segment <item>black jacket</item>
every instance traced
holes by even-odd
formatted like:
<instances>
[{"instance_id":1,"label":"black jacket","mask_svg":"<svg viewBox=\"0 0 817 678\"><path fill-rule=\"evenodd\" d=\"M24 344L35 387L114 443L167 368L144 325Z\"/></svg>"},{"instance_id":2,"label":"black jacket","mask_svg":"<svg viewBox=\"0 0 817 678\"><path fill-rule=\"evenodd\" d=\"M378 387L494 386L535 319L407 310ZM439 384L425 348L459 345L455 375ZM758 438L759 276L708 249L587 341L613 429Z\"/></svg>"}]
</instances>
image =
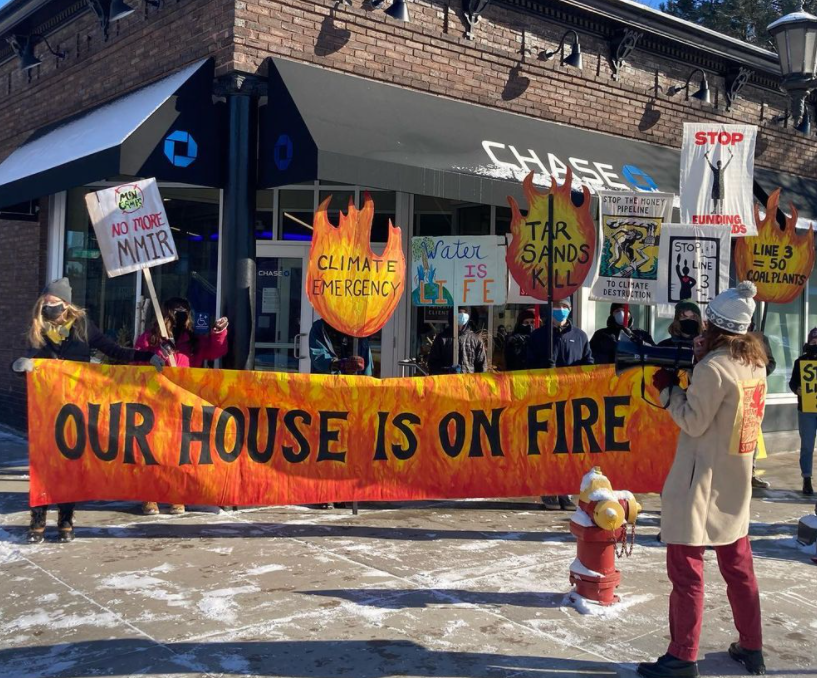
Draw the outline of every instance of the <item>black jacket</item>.
<instances>
[{"instance_id":1,"label":"black jacket","mask_svg":"<svg viewBox=\"0 0 817 678\"><path fill-rule=\"evenodd\" d=\"M802 411L802 401L801 394L797 393L801 386L800 362L804 360L817 360L817 351L808 352L807 344L804 348L804 353L797 358L794 363L789 384L790 390L797 395L798 401L798 411Z\"/></svg>"},{"instance_id":2,"label":"black jacket","mask_svg":"<svg viewBox=\"0 0 817 678\"><path fill-rule=\"evenodd\" d=\"M102 333L94 323L86 319L87 335L87 341L83 341L77 336L75 327L71 327L70 334L61 343L56 344L46 337L44 347L32 350L28 356L32 358L62 360L80 362L90 362L92 350L97 350L118 362L125 363L141 362L146 363L151 360L153 353L149 351L142 351L120 346L114 341Z\"/></svg>"},{"instance_id":3,"label":"black jacket","mask_svg":"<svg viewBox=\"0 0 817 678\"><path fill-rule=\"evenodd\" d=\"M525 333L515 331L506 341L504 353L505 359L505 367L506 371L524 370L527 369L527 347L532 335L531 333L523 334Z\"/></svg>"},{"instance_id":4,"label":"black jacket","mask_svg":"<svg viewBox=\"0 0 817 678\"><path fill-rule=\"evenodd\" d=\"M607 321L607 326L595 332L590 342L590 346L595 364L613 364L615 361L617 341L620 332L624 331L632 337L635 341L645 343L649 345L654 345L653 339L648 332L638 329L625 329L616 323L614 318L610 316Z\"/></svg>"},{"instance_id":5,"label":"black jacket","mask_svg":"<svg viewBox=\"0 0 817 678\"><path fill-rule=\"evenodd\" d=\"M694 338L690 338L678 337L671 336L663 340L658 343L657 346L662 347L668 347L679 346L688 348L693 349L693 344Z\"/></svg>"},{"instance_id":6,"label":"black jacket","mask_svg":"<svg viewBox=\"0 0 817 678\"><path fill-rule=\"evenodd\" d=\"M589 365L594 364L594 360L586 333L575 327L568 321L565 325L558 327L544 325L533 332L528 343L527 352L527 369L540 369L548 366L545 344L546 340L546 332L553 331L553 358L555 367L563 367L577 365Z\"/></svg>"},{"instance_id":7,"label":"black jacket","mask_svg":"<svg viewBox=\"0 0 817 678\"><path fill-rule=\"evenodd\" d=\"M483 343L479 336L469 328L459 332L458 337L459 342L458 361L461 373L481 373L487 371L487 354ZM430 373L436 375L452 373L453 361L453 329L449 326L436 336L429 353L428 364Z\"/></svg>"}]
</instances>

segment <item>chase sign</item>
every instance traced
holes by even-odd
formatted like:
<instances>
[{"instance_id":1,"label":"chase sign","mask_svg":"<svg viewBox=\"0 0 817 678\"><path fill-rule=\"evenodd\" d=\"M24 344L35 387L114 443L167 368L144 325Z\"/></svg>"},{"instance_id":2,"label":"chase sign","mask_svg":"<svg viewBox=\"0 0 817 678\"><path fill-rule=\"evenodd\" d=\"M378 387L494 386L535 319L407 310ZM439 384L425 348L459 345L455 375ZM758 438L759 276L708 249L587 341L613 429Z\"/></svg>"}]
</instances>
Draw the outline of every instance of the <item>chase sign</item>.
<instances>
[{"instance_id":1,"label":"chase sign","mask_svg":"<svg viewBox=\"0 0 817 678\"><path fill-rule=\"evenodd\" d=\"M198 147L196 142L192 136L186 131L178 130L173 132L164 139L164 155L174 166L184 168L188 167L196 160L198 153Z\"/></svg>"}]
</instances>

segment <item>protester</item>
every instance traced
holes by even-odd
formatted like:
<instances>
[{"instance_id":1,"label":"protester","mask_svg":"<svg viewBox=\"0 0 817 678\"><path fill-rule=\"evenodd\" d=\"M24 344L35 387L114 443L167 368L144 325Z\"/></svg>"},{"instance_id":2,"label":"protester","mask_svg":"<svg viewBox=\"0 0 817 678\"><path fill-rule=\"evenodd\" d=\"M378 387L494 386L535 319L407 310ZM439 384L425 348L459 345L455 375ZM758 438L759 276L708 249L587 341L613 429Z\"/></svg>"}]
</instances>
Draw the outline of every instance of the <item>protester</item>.
<instances>
[{"instance_id":1,"label":"protester","mask_svg":"<svg viewBox=\"0 0 817 678\"><path fill-rule=\"evenodd\" d=\"M527 350L528 344L534 329L535 321L535 310L530 308L524 310L519 313L513 332L506 341L505 348L505 370L510 371L523 370L527 369Z\"/></svg>"},{"instance_id":2,"label":"protester","mask_svg":"<svg viewBox=\"0 0 817 678\"><path fill-rule=\"evenodd\" d=\"M201 368L206 361L218 360L227 353L227 331L228 321L225 316L217 320L212 330L208 334L201 336L194 332L193 316L191 304L186 298L174 297L165 301L162 305L163 322L168 335L171 339L172 354L176 367L184 367ZM138 337L135 343L135 349L150 352L168 362L163 346L165 341L160 330L158 322L154 321L153 327ZM142 504L143 515L155 515L159 513L158 502L149 501ZM181 504L170 504L169 513L173 515L182 515L185 511L185 506Z\"/></svg>"},{"instance_id":3,"label":"protester","mask_svg":"<svg viewBox=\"0 0 817 678\"><path fill-rule=\"evenodd\" d=\"M813 496L812 476L814 447L817 434L817 413L804 412L802 402L800 364L802 360L817 360L817 326L809 332L807 343L803 346L803 354L797 358L794 364L789 384L790 390L798 395L798 426L801 444L800 449L800 464L802 479L802 493L806 496Z\"/></svg>"},{"instance_id":4,"label":"protester","mask_svg":"<svg viewBox=\"0 0 817 678\"><path fill-rule=\"evenodd\" d=\"M747 390L753 382L760 388L765 386L766 353L760 340L747 332L755 309L756 285L747 281L718 295L707 307L708 327L704 335L703 359L695 366L694 379L685 391L677 386L677 372L658 370L653 381L674 422L681 428L673 465L662 492L661 531L667 547L667 568L672 587L669 612L671 642L667 653L654 662L639 664L638 673L648 678L698 676L697 657L703 617L704 591L704 553L710 545L716 551L720 571L727 584L728 596L740 641L730 645L729 654L752 674L765 673L762 645L761 612L748 533L750 517L752 454L740 452L741 442L758 435L762 412L753 407Z\"/></svg>"},{"instance_id":5,"label":"protester","mask_svg":"<svg viewBox=\"0 0 817 678\"><path fill-rule=\"evenodd\" d=\"M160 371L165 361L150 352L123 347L104 335L100 330L87 316L85 310L72 303L72 290L68 278L52 281L43 291L34 306L27 336L31 349L27 358L18 358L11 368L17 372L31 372L34 368L33 359L46 359L79 362L90 362L92 350L96 350L119 362L149 362ZM58 504L58 540L64 544L74 539L74 503ZM30 525L28 535L28 543L41 543L44 539L48 505L31 506Z\"/></svg>"},{"instance_id":6,"label":"protester","mask_svg":"<svg viewBox=\"0 0 817 678\"><path fill-rule=\"evenodd\" d=\"M487 354L484 343L476 333L469 327L470 315L467 308L462 307L458 309L457 321L458 325L458 362L454 365L453 338L453 310L449 311L449 323L445 329L436 336L429 355L429 370L432 375L459 373L484 373L487 369Z\"/></svg>"},{"instance_id":7,"label":"protester","mask_svg":"<svg viewBox=\"0 0 817 678\"><path fill-rule=\"evenodd\" d=\"M367 338L357 339L357 352L354 351L355 339L337 330L324 320L320 319L313 323L309 336L309 347L312 374L336 374L373 376L372 365L373 361L369 343Z\"/></svg>"},{"instance_id":8,"label":"protester","mask_svg":"<svg viewBox=\"0 0 817 678\"><path fill-rule=\"evenodd\" d=\"M700 307L692 301L681 301L675 305L674 318L668 329L669 337L658 343L659 347L674 346L681 346L693 348L693 340L703 332L703 325Z\"/></svg>"},{"instance_id":9,"label":"protester","mask_svg":"<svg viewBox=\"0 0 817 678\"><path fill-rule=\"evenodd\" d=\"M539 369L549 367L551 362L556 367L593 364L594 360L586 333L572 325L569 319L572 306L569 298L552 303L551 324L545 324L533 332L527 346L527 369ZM576 506L567 495L543 496L542 501L546 510L575 510ZM552 335L552 354L549 359L546 346L548 332Z\"/></svg>"},{"instance_id":10,"label":"protester","mask_svg":"<svg viewBox=\"0 0 817 678\"><path fill-rule=\"evenodd\" d=\"M767 378L776 368L776 361L773 354L769 340L763 332L756 332L754 319L750 325L749 332L754 333L762 341L767 357L766 374ZM751 482L753 489L769 489L772 485L767 481L756 474L756 464L758 452L756 448L753 458L752 477Z\"/></svg>"},{"instance_id":11,"label":"protester","mask_svg":"<svg viewBox=\"0 0 817 678\"><path fill-rule=\"evenodd\" d=\"M506 327L502 324L500 324L494 337L492 355L492 365L495 370L506 371L505 352L509 336Z\"/></svg>"},{"instance_id":12,"label":"protester","mask_svg":"<svg viewBox=\"0 0 817 678\"><path fill-rule=\"evenodd\" d=\"M654 341L648 332L633 327L634 321L632 315L623 303L612 303L610 309L610 314L607 320L606 327L598 330L594 334L590 342L590 346L595 364L615 364L616 350L619 334L623 332L636 342L654 345Z\"/></svg>"}]
</instances>

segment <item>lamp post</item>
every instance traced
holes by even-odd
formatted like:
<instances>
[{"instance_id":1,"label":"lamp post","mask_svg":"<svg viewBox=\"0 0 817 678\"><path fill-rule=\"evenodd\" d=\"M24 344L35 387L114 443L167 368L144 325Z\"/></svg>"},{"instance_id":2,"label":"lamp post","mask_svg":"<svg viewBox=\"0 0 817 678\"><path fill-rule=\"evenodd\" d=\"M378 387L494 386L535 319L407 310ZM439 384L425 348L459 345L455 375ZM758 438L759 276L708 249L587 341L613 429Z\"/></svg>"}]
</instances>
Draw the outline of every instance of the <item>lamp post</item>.
<instances>
[{"instance_id":1,"label":"lamp post","mask_svg":"<svg viewBox=\"0 0 817 678\"><path fill-rule=\"evenodd\" d=\"M767 29L775 41L780 60L780 65L782 77L781 88L788 92L792 102L792 117L796 123L805 117L805 101L811 91L817 87L817 17L804 11L802 0L798 10L781 18L769 25Z\"/></svg>"}]
</instances>

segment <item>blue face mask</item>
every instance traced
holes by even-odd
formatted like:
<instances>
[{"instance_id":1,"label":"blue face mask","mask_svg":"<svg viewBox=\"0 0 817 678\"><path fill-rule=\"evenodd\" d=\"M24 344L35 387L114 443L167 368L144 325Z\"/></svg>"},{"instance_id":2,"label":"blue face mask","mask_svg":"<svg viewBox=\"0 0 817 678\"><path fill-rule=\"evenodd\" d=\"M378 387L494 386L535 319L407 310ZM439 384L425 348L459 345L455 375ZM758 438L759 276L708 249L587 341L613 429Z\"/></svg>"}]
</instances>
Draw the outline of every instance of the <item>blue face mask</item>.
<instances>
[{"instance_id":1,"label":"blue face mask","mask_svg":"<svg viewBox=\"0 0 817 678\"><path fill-rule=\"evenodd\" d=\"M557 323L561 324L567 320L570 313L570 309L566 308L554 308L552 311L552 317Z\"/></svg>"},{"instance_id":2,"label":"blue face mask","mask_svg":"<svg viewBox=\"0 0 817 678\"><path fill-rule=\"evenodd\" d=\"M461 327L465 326L468 322L470 318L469 314L467 313L458 313L458 323L460 327Z\"/></svg>"}]
</instances>

